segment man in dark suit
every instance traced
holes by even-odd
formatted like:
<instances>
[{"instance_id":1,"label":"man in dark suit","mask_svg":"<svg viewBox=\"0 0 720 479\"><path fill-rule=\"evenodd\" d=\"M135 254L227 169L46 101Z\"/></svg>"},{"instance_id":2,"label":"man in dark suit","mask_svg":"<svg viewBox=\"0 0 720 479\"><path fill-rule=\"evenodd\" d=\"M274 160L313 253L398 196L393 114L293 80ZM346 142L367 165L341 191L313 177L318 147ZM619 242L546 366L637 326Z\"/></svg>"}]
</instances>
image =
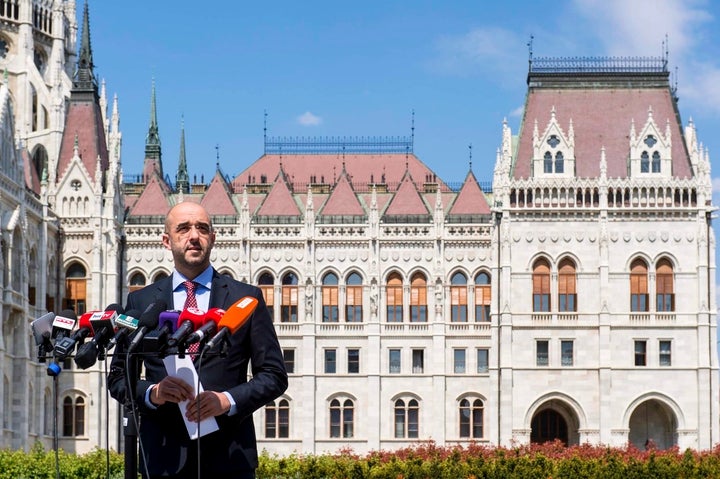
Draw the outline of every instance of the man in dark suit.
<instances>
[{"instance_id":1,"label":"man in dark suit","mask_svg":"<svg viewBox=\"0 0 720 479\"><path fill-rule=\"evenodd\" d=\"M226 309L242 297L252 296L258 299L258 306L248 321L230 337L226 356L204 354L198 373L205 391L194 397L192 386L177 377L168 376L162 360L158 355L143 355L145 374L135 384L135 400L140 416L141 459L146 467L141 467L142 476L182 479L198 478L198 440L190 440L178 403L191 399L186 415L188 420L199 421L212 417L216 420L220 429L200 438L200 475L205 478L253 478L258 459L252 413L283 393L287 387L287 377L282 354L270 315L259 288L220 275L210 264L210 255L215 239L215 234L208 214L202 206L191 202L182 202L168 212L162 244L172 252L175 269L172 275L128 295L126 310L137 309L143 312L152 302L165 301L169 309L183 309L189 296L193 296L198 308L205 310L214 307ZM122 403L126 400L125 355L121 347L114 355L107 385L113 397ZM252 379L247 379L248 361L252 367Z\"/></svg>"}]
</instances>

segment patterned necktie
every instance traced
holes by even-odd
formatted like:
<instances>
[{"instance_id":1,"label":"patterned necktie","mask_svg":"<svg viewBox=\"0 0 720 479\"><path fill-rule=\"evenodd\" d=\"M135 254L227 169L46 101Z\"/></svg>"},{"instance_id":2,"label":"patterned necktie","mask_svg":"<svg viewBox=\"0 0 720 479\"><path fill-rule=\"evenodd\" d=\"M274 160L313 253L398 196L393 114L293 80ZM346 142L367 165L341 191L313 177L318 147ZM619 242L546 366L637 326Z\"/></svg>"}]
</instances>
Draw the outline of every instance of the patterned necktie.
<instances>
[{"instance_id":1,"label":"patterned necktie","mask_svg":"<svg viewBox=\"0 0 720 479\"><path fill-rule=\"evenodd\" d=\"M184 309L193 308L197 309L198 306L195 294L197 284L192 281L184 281L183 284L186 288L187 294L184 306ZM188 346L187 353L190 354L191 359L194 360L197 355L199 348L199 343L197 342Z\"/></svg>"}]
</instances>

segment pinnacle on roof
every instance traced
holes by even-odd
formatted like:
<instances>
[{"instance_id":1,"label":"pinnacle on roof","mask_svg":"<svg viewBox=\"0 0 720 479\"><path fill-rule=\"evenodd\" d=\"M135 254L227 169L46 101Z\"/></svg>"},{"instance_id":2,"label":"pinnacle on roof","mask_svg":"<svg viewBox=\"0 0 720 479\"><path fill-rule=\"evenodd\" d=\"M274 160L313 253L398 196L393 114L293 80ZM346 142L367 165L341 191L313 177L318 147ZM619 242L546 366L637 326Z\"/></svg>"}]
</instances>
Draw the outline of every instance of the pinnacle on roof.
<instances>
[{"instance_id":1,"label":"pinnacle on roof","mask_svg":"<svg viewBox=\"0 0 720 479\"><path fill-rule=\"evenodd\" d=\"M176 188L178 192L189 193L189 177L187 169L185 146L184 117L181 126L181 136L178 168L176 178Z\"/></svg>"},{"instance_id":2,"label":"pinnacle on roof","mask_svg":"<svg viewBox=\"0 0 720 479\"><path fill-rule=\"evenodd\" d=\"M145 158L156 160L159 167L161 176L162 176L161 151L161 141L159 135L159 131L157 119L155 82L153 78L152 84L150 118L150 122L146 138L145 151Z\"/></svg>"},{"instance_id":3,"label":"pinnacle on roof","mask_svg":"<svg viewBox=\"0 0 720 479\"><path fill-rule=\"evenodd\" d=\"M88 4L86 0L84 7L83 18L81 42L79 54L79 59L77 69L73 83L73 90L93 91L97 96L97 83L94 77L93 68L92 50L90 40L89 19Z\"/></svg>"}]
</instances>

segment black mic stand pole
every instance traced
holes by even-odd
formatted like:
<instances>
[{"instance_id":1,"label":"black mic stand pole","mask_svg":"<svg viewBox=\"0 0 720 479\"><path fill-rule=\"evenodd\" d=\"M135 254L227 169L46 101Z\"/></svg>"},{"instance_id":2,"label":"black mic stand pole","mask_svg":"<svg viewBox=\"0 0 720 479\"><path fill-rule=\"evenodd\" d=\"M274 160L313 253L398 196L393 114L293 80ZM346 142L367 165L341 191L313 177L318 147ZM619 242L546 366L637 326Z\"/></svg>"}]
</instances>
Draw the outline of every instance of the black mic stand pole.
<instances>
[{"instance_id":1,"label":"black mic stand pole","mask_svg":"<svg viewBox=\"0 0 720 479\"><path fill-rule=\"evenodd\" d=\"M134 400L138 370L138 362L134 354L128 353L126 360L126 373L125 378L127 382L126 386L127 396L124 406L124 442L125 446L124 463L124 475L125 479L137 479L138 460L137 447L137 439L138 435L137 424L137 413Z\"/></svg>"},{"instance_id":2,"label":"black mic stand pole","mask_svg":"<svg viewBox=\"0 0 720 479\"><path fill-rule=\"evenodd\" d=\"M59 405L58 394L58 377L61 372L61 367L57 362L52 361L46 370L47 374L53 377L53 446L55 458L56 479L60 479L59 460L59 441L58 418L58 409Z\"/></svg>"}]
</instances>

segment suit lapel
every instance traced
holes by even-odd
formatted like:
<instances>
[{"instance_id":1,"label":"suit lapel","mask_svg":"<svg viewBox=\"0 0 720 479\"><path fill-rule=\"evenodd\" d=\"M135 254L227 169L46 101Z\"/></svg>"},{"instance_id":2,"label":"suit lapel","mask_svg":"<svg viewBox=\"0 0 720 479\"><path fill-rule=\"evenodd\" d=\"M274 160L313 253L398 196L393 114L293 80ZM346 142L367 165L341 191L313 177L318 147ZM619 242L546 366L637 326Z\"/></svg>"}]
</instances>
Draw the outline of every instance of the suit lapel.
<instances>
[{"instance_id":1,"label":"suit lapel","mask_svg":"<svg viewBox=\"0 0 720 479\"><path fill-rule=\"evenodd\" d=\"M225 309L229 305L227 304L229 291L227 278L213 269L213 275L209 303L209 308L217 307Z\"/></svg>"},{"instance_id":2,"label":"suit lapel","mask_svg":"<svg viewBox=\"0 0 720 479\"><path fill-rule=\"evenodd\" d=\"M155 283L156 287L155 296L154 294L156 300L161 300L165 301L167 305L166 309L170 310L174 309L174 301L172 287L172 275L160 281Z\"/></svg>"}]
</instances>

